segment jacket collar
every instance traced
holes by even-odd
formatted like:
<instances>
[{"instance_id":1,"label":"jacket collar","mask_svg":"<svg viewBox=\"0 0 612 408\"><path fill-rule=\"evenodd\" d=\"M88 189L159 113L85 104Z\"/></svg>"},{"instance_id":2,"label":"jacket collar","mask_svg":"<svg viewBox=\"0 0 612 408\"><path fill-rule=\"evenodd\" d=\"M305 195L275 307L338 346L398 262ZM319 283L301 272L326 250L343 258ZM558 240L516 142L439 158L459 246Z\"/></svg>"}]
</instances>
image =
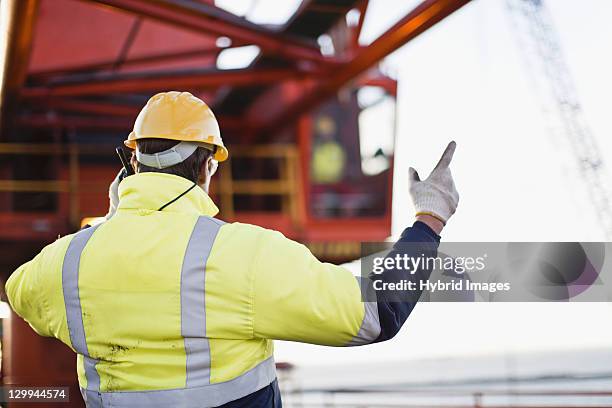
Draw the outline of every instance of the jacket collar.
<instances>
[{"instance_id":1,"label":"jacket collar","mask_svg":"<svg viewBox=\"0 0 612 408\"><path fill-rule=\"evenodd\" d=\"M180 195L193 186L192 182L182 177L163 173L148 172L135 174L124 179L119 186L119 201L118 210L157 210ZM196 213L200 215L215 216L219 211L217 207L207 193L197 185L176 201L164 208L164 212Z\"/></svg>"}]
</instances>

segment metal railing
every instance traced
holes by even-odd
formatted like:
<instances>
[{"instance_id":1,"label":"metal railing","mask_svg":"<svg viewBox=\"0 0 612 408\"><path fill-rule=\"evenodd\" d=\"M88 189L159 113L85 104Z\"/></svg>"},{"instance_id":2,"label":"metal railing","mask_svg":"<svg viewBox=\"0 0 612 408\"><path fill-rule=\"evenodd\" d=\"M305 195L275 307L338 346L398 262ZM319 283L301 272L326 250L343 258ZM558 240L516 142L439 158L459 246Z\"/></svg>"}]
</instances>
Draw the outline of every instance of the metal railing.
<instances>
[{"instance_id":1,"label":"metal railing","mask_svg":"<svg viewBox=\"0 0 612 408\"><path fill-rule=\"evenodd\" d=\"M299 219L300 206L303 202L300 195L302 191L300 186L301 178L299 172L299 157L297 149L294 145L284 144L272 144L261 146L233 146L229 149L231 153L227 162L220 166L220 180L217 184L221 207L226 218L235 219L234 199L235 195L281 195L281 212L289 215L292 222L297 223ZM278 179L253 179L235 180L232 175L232 161L242 159L275 160L278 164L279 175Z\"/></svg>"},{"instance_id":2,"label":"metal railing","mask_svg":"<svg viewBox=\"0 0 612 408\"><path fill-rule=\"evenodd\" d=\"M530 390L507 390L501 389L479 390L442 390L420 389L403 390L385 389L381 390L371 389L340 389L336 390L310 390L306 391L294 390L283 392L283 404L289 408L349 408L466 408L575 408L582 407L595 408L612 407L612 391L592 390L568 391L548 389Z\"/></svg>"},{"instance_id":3,"label":"metal railing","mask_svg":"<svg viewBox=\"0 0 612 408\"><path fill-rule=\"evenodd\" d=\"M0 180L0 192L44 192L67 193L69 197L69 220L72 226L78 226L81 216L79 206L79 192L84 190L89 191L107 191L108 183L79 182L79 155L86 154L100 155L100 146L93 147L74 145L63 146L58 144L33 144L1 143L0 148L0 155L27 155L68 156L68 179L42 180L24 180L6 179Z\"/></svg>"},{"instance_id":4,"label":"metal railing","mask_svg":"<svg viewBox=\"0 0 612 408\"><path fill-rule=\"evenodd\" d=\"M282 197L281 213L287 213L294 224L298 220L301 202L300 197L301 192L299 171L298 152L294 145L271 144L263 146L230 146L231 156L219 169L219 182L215 183L214 189L218 195L225 218L235 219L234 199L235 195L278 195ZM109 145L78 145L0 143L0 155L31 155L68 156L68 178L51 180L28 180L0 179L0 192L45 192L69 194L69 221L74 226L79 226L82 216L79 206L79 193L84 192L98 192L106 194L109 182L79 181L80 168L80 157L84 155L93 156L114 156L114 147ZM265 160L269 159L276 160L279 164L279 179L255 179L235 180L232 176L231 161L245 158Z\"/></svg>"}]
</instances>

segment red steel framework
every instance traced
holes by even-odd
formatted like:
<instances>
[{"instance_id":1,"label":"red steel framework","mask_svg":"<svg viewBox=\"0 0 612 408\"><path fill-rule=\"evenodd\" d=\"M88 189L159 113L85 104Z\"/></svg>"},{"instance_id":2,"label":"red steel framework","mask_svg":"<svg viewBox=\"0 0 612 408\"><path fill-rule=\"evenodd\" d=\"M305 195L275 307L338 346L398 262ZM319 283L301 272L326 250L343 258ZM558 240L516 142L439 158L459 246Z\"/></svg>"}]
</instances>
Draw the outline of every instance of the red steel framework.
<instances>
[{"instance_id":1,"label":"red steel framework","mask_svg":"<svg viewBox=\"0 0 612 408\"><path fill-rule=\"evenodd\" d=\"M285 106L266 122L250 124L258 130L252 135L273 135L286 124L292 123L327 99L348 83L376 65L381 59L428 29L469 2L471 0L428 0L424 1L371 44L364 47L355 45L345 58L323 56L313 41L300 40L257 25L209 4L193 1L157 0L93 0L85 3L99 4L147 19L151 19L205 36L225 36L232 40L233 46L249 44L260 46L263 55L278 56L288 63L288 67L263 69L254 67L231 71L211 69L160 73L141 72L103 74L117 65L112 61L100 61L87 65L66 65L48 70L35 70L29 74L34 85L25 85L39 0L6 0L7 6L11 10L3 78L0 97L2 111L9 110L20 100L31 100L32 104L49 105L55 98L56 108L71 101L74 110L80 110L84 113L103 113L91 109L91 102L67 99L66 97L106 95L119 93L144 92L151 93L170 88L178 88L197 91L207 88L250 86L254 83L271 85L295 79L300 83L300 98ZM137 67L148 64L217 54L222 49L211 47L145 55L123 60L120 65ZM101 108L105 113L123 115L121 109ZM361 25L355 28L357 38ZM130 116L134 108L127 110Z\"/></svg>"}]
</instances>

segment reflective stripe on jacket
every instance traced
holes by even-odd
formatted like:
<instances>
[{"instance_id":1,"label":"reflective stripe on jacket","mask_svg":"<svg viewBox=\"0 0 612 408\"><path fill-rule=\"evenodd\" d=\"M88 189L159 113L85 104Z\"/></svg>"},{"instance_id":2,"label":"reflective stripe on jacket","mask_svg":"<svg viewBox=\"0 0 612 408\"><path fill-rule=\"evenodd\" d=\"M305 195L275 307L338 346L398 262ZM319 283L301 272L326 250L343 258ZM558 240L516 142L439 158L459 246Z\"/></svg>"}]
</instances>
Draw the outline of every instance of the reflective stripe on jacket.
<instances>
[{"instance_id":1,"label":"reflective stripe on jacket","mask_svg":"<svg viewBox=\"0 0 612 408\"><path fill-rule=\"evenodd\" d=\"M39 334L58 338L78 353L77 372L88 406L160 406L192 407L217 406L250 394L270 384L275 378L272 338L335 346L360 345L375 341L381 332L376 303L362 303L358 282L347 269L318 261L305 246L288 239L278 232L242 223L225 224L213 217L219 211L203 189L194 188L161 211L157 210L190 188L192 183L181 177L159 173L144 173L128 177L120 184L120 203L117 213L111 220L60 239L44 248L33 260L20 267L7 281L6 290L11 305Z\"/></svg>"}]
</instances>

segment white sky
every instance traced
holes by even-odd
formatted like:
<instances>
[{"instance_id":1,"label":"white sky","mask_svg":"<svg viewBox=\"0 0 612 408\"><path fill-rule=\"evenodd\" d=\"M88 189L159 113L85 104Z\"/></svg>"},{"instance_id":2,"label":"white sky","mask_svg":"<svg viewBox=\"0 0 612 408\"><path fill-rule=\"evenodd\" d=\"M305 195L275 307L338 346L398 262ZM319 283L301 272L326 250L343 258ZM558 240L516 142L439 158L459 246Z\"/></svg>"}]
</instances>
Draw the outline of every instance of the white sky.
<instances>
[{"instance_id":1,"label":"white sky","mask_svg":"<svg viewBox=\"0 0 612 408\"><path fill-rule=\"evenodd\" d=\"M412 164L424 177L436 162L447 142L453 138L458 144L452 168L461 199L458 211L442 234L445 241L582 241L603 239L584 189L576 175L567 144L548 135L538 99L531 89L505 8L504 0L476 0L441 24L387 58L385 65L399 77L398 113L394 202L394 236L411 223L413 211L408 197L407 168ZM398 336L390 342L350 350L277 342L277 360L307 365L380 360L394 361L461 354L508 353L535 350L612 347L611 304L572 303L568 304L420 304ZM612 128L609 97L612 93L612 50L610 46L612 2L605 0L548 0L588 121L608 162L612 164ZM362 40L369 42L412 8L419 1L371 0Z\"/></svg>"}]
</instances>

